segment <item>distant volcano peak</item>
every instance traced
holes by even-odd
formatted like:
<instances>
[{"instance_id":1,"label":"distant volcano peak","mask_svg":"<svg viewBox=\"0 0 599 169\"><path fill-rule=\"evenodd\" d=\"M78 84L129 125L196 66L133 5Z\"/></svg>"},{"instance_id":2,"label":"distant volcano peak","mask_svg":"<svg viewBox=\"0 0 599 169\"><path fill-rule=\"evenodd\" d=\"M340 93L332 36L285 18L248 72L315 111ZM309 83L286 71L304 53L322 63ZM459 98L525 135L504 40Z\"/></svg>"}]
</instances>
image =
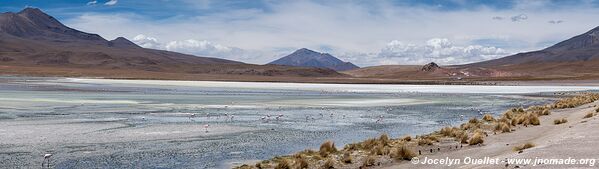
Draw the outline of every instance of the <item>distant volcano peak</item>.
<instances>
[{"instance_id":1,"label":"distant volcano peak","mask_svg":"<svg viewBox=\"0 0 599 169\"><path fill-rule=\"evenodd\" d=\"M338 71L351 70L351 69L360 68L355 65L349 62L345 62L327 53L321 53L305 48L301 48L286 56L274 61L268 64L283 65L305 67L309 67L326 68Z\"/></svg>"},{"instance_id":2,"label":"distant volcano peak","mask_svg":"<svg viewBox=\"0 0 599 169\"><path fill-rule=\"evenodd\" d=\"M22 38L33 38L31 37L47 39L57 41L66 41L89 40L98 41L105 44L106 40L96 34L89 34L67 27L51 16L36 8L26 8L17 13L6 12L0 15L0 34L7 34Z\"/></svg>"}]
</instances>

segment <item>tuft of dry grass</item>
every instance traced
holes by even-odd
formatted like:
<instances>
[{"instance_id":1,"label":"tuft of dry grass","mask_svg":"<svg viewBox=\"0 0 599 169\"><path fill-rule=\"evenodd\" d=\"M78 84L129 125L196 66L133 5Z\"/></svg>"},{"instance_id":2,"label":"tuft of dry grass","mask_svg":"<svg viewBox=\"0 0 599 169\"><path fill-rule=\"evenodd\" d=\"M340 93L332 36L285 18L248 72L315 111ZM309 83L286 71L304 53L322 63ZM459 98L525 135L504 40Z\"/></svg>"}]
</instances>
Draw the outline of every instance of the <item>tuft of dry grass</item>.
<instances>
[{"instance_id":1,"label":"tuft of dry grass","mask_svg":"<svg viewBox=\"0 0 599 169\"><path fill-rule=\"evenodd\" d=\"M583 119L586 118L590 118L594 116L595 114L592 112L590 112L586 114L583 118Z\"/></svg>"},{"instance_id":2,"label":"tuft of dry grass","mask_svg":"<svg viewBox=\"0 0 599 169\"><path fill-rule=\"evenodd\" d=\"M529 117L528 119L530 124L535 125L540 125L540 121L537 115L533 113L532 113L528 115L530 116Z\"/></svg>"},{"instance_id":3,"label":"tuft of dry grass","mask_svg":"<svg viewBox=\"0 0 599 169\"><path fill-rule=\"evenodd\" d=\"M523 145L514 147L513 150L516 151L520 151L526 149L531 148L535 146L534 144L529 142L530 143L527 143Z\"/></svg>"},{"instance_id":4,"label":"tuft of dry grass","mask_svg":"<svg viewBox=\"0 0 599 169\"><path fill-rule=\"evenodd\" d=\"M513 111L507 111L503 114L503 118L504 117L508 119L512 119L514 114Z\"/></svg>"},{"instance_id":5,"label":"tuft of dry grass","mask_svg":"<svg viewBox=\"0 0 599 169\"><path fill-rule=\"evenodd\" d=\"M481 132L476 132L468 142L469 145L475 145L482 144L484 142L483 135Z\"/></svg>"},{"instance_id":6,"label":"tuft of dry grass","mask_svg":"<svg viewBox=\"0 0 599 169\"><path fill-rule=\"evenodd\" d=\"M549 115L552 113L548 110L550 109L545 108L547 109L544 109L541 114L541 115L545 115L543 116L548 115Z\"/></svg>"},{"instance_id":7,"label":"tuft of dry grass","mask_svg":"<svg viewBox=\"0 0 599 169\"><path fill-rule=\"evenodd\" d=\"M465 144L467 144L469 139L468 134L464 133L463 135L459 137L460 141L460 143Z\"/></svg>"},{"instance_id":8,"label":"tuft of dry grass","mask_svg":"<svg viewBox=\"0 0 599 169\"><path fill-rule=\"evenodd\" d=\"M501 122L497 123L495 127L495 131L501 131L502 133L511 132L511 129L509 123L505 122Z\"/></svg>"},{"instance_id":9,"label":"tuft of dry grass","mask_svg":"<svg viewBox=\"0 0 599 169\"><path fill-rule=\"evenodd\" d=\"M327 157L329 154L337 152L337 150L333 142L331 141L327 141L322 144L321 145L319 150L319 154L323 157Z\"/></svg>"},{"instance_id":10,"label":"tuft of dry grass","mask_svg":"<svg viewBox=\"0 0 599 169\"><path fill-rule=\"evenodd\" d=\"M479 120L476 118L472 118L467 122L470 123L474 124L479 123Z\"/></svg>"},{"instance_id":11,"label":"tuft of dry grass","mask_svg":"<svg viewBox=\"0 0 599 169\"><path fill-rule=\"evenodd\" d=\"M348 152L344 152L342 160L341 160L343 163L350 164L352 163L353 159L351 156L352 155Z\"/></svg>"},{"instance_id":12,"label":"tuft of dry grass","mask_svg":"<svg viewBox=\"0 0 599 169\"><path fill-rule=\"evenodd\" d=\"M428 145L433 145L433 142L429 139L420 137L420 138L417 139L417 142L419 146Z\"/></svg>"},{"instance_id":13,"label":"tuft of dry grass","mask_svg":"<svg viewBox=\"0 0 599 169\"><path fill-rule=\"evenodd\" d=\"M295 162L295 168L300 169L307 169L309 168L309 164L306 159L302 158L297 158Z\"/></svg>"},{"instance_id":14,"label":"tuft of dry grass","mask_svg":"<svg viewBox=\"0 0 599 169\"><path fill-rule=\"evenodd\" d=\"M363 167L367 167L375 165L376 159L372 156L367 156L364 160L362 164Z\"/></svg>"},{"instance_id":15,"label":"tuft of dry grass","mask_svg":"<svg viewBox=\"0 0 599 169\"><path fill-rule=\"evenodd\" d=\"M491 122L495 121L494 117L490 114L485 114L482 119L485 121L490 122Z\"/></svg>"},{"instance_id":16,"label":"tuft of dry grass","mask_svg":"<svg viewBox=\"0 0 599 169\"><path fill-rule=\"evenodd\" d=\"M554 124L557 125L565 123L569 122L568 121L566 118L562 118L560 119L556 119L554 120Z\"/></svg>"},{"instance_id":17,"label":"tuft of dry grass","mask_svg":"<svg viewBox=\"0 0 599 169\"><path fill-rule=\"evenodd\" d=\"M323 165L321 168L322 169L333 169L334 167L334 161L332 159L328 159Z\"/></svg>"},{"instance_id":18,"label":"tuft of dry grass","mask_svg":"<svg viewBox=\"0 0 599 169\"><path fill-rule=\"evenodd\" d=\"M417 155L413 152L411 150L404 146L402 146L398 148L392 153L392 157L398 160L410 160Z\"/></svg>"},{"instance_id":19,"label":"tuft of dry grass","mask_svg":"<svg viewBox=\"0 0 599 169\"><path fill-rule=\"evenodd\" d=\"M388 135L385 133L383 134L379 137L379 141L381 145L386 146L389 144L389 140L390 140Z\"/></svg>"},{"instance_id":20,"label":"tuft of dry grass","mask_svg":"<svg viewBox=\"0 0 599 169\"><path fill-rule=\"evenodd\" d=\"M373 155L382 155L386 154L384 152L384 146L378 145L380 146L377 146L373 149L371 150L370 154Z\"/></svg>"},{"instance_id":21,"label":"tuft of dry grass","mask_svg":"<svg viewBox=\"0 0 599 169\"><path fill-rule=\"evenodd\" d=\"M413 139L412 138L411 136L405 136L405 137L401 139L401 140L409 142Z\"/></svg>"},{"instance_id":22,"label":"tuft of dry grass","mask_svg":"<svg viewBox=\"0 0 599 169\"><path fill-rule=\"evenodd\" d=\"M283 159L279 161L277 165L274 169L291 169L291 167L288 161L289 160Z\"/></svg>"},{"instance_id":23,"label":"tuft of dry grass","mask_svg":"<svg viewBox=\"0 0 599 169\"><path fill-rule=\"evenodd\" d=\"M368 139L366 141L362 142L360 146L364 149L367 150L374 148L377 144L377 140L372 138Z\"/></svg>"}]
</instances>

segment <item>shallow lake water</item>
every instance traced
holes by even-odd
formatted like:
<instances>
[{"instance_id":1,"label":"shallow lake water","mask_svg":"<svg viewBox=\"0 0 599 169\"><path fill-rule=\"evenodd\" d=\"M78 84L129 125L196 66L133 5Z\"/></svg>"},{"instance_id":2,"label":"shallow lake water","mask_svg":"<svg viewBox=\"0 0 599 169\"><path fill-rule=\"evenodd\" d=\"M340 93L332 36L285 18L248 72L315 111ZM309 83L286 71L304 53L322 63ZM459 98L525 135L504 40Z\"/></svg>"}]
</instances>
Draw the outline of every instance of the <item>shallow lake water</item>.
<instances>
[{"instance_id":1,"label":"shallow lake water","mask_svg":"<svg viewBox=\"0 0 599 169\"><path fill-rule=\"evenodd\" d=\"M595 90L599 88L586 86L470 86L326 84L174 81L126 80L15 77L0 77L0 167L23 168L39 167L45 153L53 154L51 167L62 168L226 168L244 161L262 160L306 149L315 149L326 140L333 140L338 147L386 133L393 137L427 133L445 126L457 125L473 117L481 117L483 113L500 114L508 108L548 103L557 99L556 93L575 91Z\"/></svg>"}]
</instances>

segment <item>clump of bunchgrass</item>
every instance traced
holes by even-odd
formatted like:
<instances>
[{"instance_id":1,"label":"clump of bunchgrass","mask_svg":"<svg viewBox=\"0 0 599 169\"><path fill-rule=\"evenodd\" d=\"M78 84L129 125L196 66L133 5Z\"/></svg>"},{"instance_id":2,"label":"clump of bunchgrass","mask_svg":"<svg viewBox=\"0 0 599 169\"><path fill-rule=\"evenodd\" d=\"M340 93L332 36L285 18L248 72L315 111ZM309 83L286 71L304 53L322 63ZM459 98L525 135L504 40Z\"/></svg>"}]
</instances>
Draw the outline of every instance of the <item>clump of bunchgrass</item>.
<instances>
[{"instance_id":1,"label":"clump of bunchgrass","mask_svg":"<svg viewBox=\"0 0 599 169\"><path fill-rule=\"evenodd\" d=\"M413 152L411 150L404 146L401 146L401 147L394 149L396 150L392 153L392 157L398 160L410 160L417 155Z\"/></svg>"},{"instance_id":2,"label":"clump of bunchgrass","mask_svg":"<svg viewBox=\"0 0 599 169\"><path fill-rule=\"evenodd\" d=\"M406 136L401 139L402 140L408 142L409 142L413 139L412 138L411 136Z\"/></svg>"},{"instance_id":3,"label":"clump of bunchgrass","mask_svg":"<svg viewBox=\"0 0 599 169\"><path fill-rule=\"evenodd\" d=\"M540 125L540 121L537 115L532 113L528 115L530 116L529 117L528 119L530 124L535 125Z\"/></svg>"},{"instance_id":4,"label":"clump of bunchgrass","mask_svg":"<svg viewBox=\"0 0 599 169\"><path fill-rule=\"evenodd\" d=\"M288 161L289 160L284 159L280 159L278 163L276 167L275 165L275 169L291 169L291 167Z\"/></svg>"},{"instance_id":5,"label":"clump of bunchgrass","mask_svg":"<svg viewBox=\"0 0 599 169\"><path fill-rule=\"evenodd\" d=\"M554 120L554 124L557 125L565 123L569 122L568 121L566 118L562 118L560 119L556 119Z\"/></svg>"},{"instance_id":6,"label":"clump of bunchgrass","mask_svg":"<svg viewBox=\"0 0 599 169\"><path fill-rule=\"evenodd\" d=\"M583 118L583 119L586 118L590 118L594 116L596 114L592 112L590 112L586 114Z\"/></svg>"},{"instance_id":7,"label":"clump of bunchgrass","mask_svg":"<svg viewBox=\"0 0 599 169\"><path fill-rule=\"evenodd\" d=\"M495 121L495 118L490 114L485 114L482 119L483 120L489 122Z\"/></svg>"},{"instance_id":8,"label":"clump of bunchgrass","mask_svg":"<svg viewBox=\"0 0 599 169\"><path fill-rule=\"evenodd\" d=\"M319 154L323 157L327 157L329 154L337 152L337 150L333 142L331 141L327 141L322 144L321 145L319 150Z\"/></svg>"},{"instance_id":9,"label":"clump of bunchgrass","mask_svg":"<svg viewBox=\"0 0 599 169\"><path fill-rule=\"evenodd\" d=\"M309 168L309 164L306 159L302 158L297 158L295 161L295 168L300 169L307 169Z\"/></svg>"},{"instance_id":10,"label":"clump of bunchgrass","mask_svg":"<svg viewBox=\"0 0 599 169\"><path fill-rule=\"evenodd\" d=\"M376 160L373 156L366 156L368 157L364 158L364 160L362 164L363 167L367 167L372 166L375 164Z\"/></svg>"},{"instance_id":11,"label":"clump of bunchgrass","mask_svg":"<svg viewBox=\"0 0 599 169\"><path fill-rule=\"evenodd\" d=\"M334 161L332 159L328 159L323 165L321 168L322 169L333 169L334 167Z\"/></svg>"},{"instance_id":12,"label":"clump of bunchgrass","mask_svg":"<svg viewBox=\"0 0 599 169\"><path fill-rule=\"evenodd\" d=\"M349 164L351 164L353 160L352 156L351 155L349 152L344 152L343 156L341 161L344 163Z\"/></svg>"},{"instance_id":13,"label":"clump of bunchgrass","mask_svg":"<svg viewBox=\"0 0 599 169\"><path fill-rule=\"evenodd\" d=\"M511 132L511 129L509 123L505 122L501 122L497 123L495 127L495 131L501 131L502 133Z\"/></svg>"},{"instance_id":14,"label":"clump of bunchgrass","mask_svg":"<svg viewBox=\"0 0 599 169\"><path fill-rule=\"evenodd\" d=\"M389 140L390 140L388 135L385 133L386 134L382 134L379 138L379 143L383 146L387 146L389 144Z\"/></svg>"},{"instance_id":15,"label":"clump of bunchgrass","mask_svg":"<svg viewBox=\"0 0 599 169\"><path fill-rule=\"evenodd\" d=\"M535 146L534 144L529 142L530 143L527 143L523 145L517 146L512 149L515 151L520 151L526 149L531 148Z\"/></svg>"},{"instance_id":16,"label":"clump of bunchgrass","mask_svg":"<svg viewBox=\"0 0 599 169\"><path fill-rule=\"evenodd\" d=\"M468 142L469 145L475 145L482 144L484 142L483 135L481 132L475 132Z\"/></svg>"}]
</instances>

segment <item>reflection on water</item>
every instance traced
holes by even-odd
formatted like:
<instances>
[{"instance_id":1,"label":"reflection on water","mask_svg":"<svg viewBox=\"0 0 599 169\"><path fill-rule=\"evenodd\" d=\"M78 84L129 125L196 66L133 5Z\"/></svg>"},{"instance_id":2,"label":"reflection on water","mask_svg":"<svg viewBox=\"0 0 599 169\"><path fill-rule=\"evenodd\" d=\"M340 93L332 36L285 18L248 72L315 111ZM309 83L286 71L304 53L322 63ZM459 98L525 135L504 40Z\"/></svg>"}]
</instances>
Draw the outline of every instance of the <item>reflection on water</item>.
<instances>
[{"instance_id":1,"label":"reflection on water","mask_svg":"<svg viewBox=\"0 0 599 169\"><path fill-rule=\"evenodd\" d=\"M341 145L386 133L393 137L425 133L447 125L455 125L473 117L480 117L482 113L498 114L511 107L552 102L551 93L538 93L552 91L594 89L584 87L570 88L546 86L537 88L533 87L480 87L474 90L469 86L461 86L373 85L336 85L217 82L114 81L106 80L47 78L25 78L5 77L0 79L0 122L35 127L35 123L50 123L54 126L64 125L79 129L67 132L62 126L52 131L55 135L68 134L70 138L54 138L50 136L42 139L15 136L9 144L33 147L38 149L0 147L0 151L28 151L33 154L51 150L57 154L57 168L85 168L89 167L126 168L134 166L145 168L175 167L226 168L229 162L262 159L287 154L308 148L316 148L325 140L330 139ZM25 155L12 155L0 154L0 161L6 160L8 165L31 165ZM16 133L0 130L0 135L12 136ZM27 127L20 127L19 131L27 132ZM83 147L73 150L73 146ZM526 94L521 91L534 91Z\"/></svg>"}]
</instances>

